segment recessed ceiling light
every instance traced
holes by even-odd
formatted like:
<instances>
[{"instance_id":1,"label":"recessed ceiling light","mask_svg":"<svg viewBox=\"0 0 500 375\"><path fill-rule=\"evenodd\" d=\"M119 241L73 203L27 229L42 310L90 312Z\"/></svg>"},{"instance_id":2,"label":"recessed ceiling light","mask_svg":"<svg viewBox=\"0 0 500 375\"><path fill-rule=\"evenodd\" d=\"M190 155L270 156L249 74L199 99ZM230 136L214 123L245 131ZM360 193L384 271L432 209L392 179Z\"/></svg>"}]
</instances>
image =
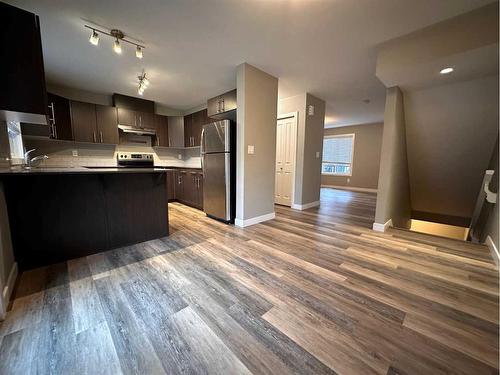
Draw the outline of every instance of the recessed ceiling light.
<instances>
[{"instance_id":1,"label":"recessed ceiling light","mask_svg":"<svg viewBox=\"0 0 500 375\"><path fill-rule=\"evenodd\" d=\"M440 74L444 74L442 75L452 73L454 70L454 68L450 67L445 67L447 68L443 68L440 72Z\"/></svg>"}]
</instances>

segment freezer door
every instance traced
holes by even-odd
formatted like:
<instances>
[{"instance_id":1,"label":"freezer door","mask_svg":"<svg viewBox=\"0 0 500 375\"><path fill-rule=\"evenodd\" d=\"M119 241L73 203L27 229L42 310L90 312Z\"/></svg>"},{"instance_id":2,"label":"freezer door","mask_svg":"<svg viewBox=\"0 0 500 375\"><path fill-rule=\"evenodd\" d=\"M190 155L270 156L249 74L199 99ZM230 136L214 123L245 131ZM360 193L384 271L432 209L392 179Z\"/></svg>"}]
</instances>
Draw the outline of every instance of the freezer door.
<instances>
[{"instance_id":1,"label":"freezer door","mask_svg":"<svg viewBox=\"0 0 500 375\"><path fill-rule=\"evenodd\" d=\"M230 120L224 120L204 125L202 129L201 146L201 154L209 153L230 152Z\"/></svg>"},{"instance_id":2,"label":"freezer door","mask_svg":"<svg viewBox=\"0 0 500 375\"><path fill-rule=\"evenodd\" d=\"M205 213L213 217L227 221L230 220L230 173L229 164L230 162L229 153L214 153L203 155L203 176L204 180L203 191L203 206Z\"/></svg>"}]
</instances>

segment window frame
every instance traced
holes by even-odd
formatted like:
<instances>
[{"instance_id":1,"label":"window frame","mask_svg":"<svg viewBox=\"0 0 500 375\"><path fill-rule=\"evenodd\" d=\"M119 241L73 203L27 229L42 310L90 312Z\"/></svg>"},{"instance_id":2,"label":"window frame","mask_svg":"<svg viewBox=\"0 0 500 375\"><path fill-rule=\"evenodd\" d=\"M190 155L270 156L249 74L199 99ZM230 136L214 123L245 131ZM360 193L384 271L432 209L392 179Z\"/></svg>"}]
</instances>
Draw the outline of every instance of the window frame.
<instances>
[{"instance_id":1,"label":"window frame","mask_svg":"<svg viewBox=\"0 0 500 375\"><path fill-rule=\"evenodd\" d=\"M325 162L322 158L321 165L321 174L327 176L353 177L352 176L353 170L354 148L355 150L355 133L344 133L346 134L326 135L323 138L323 148L324 146L325 139L352 137L352 148L350 164L350 172L348 173L337 173L323 172L323 164L327 163L334 164L334 162Z\"/></svg>"}]
</instances>

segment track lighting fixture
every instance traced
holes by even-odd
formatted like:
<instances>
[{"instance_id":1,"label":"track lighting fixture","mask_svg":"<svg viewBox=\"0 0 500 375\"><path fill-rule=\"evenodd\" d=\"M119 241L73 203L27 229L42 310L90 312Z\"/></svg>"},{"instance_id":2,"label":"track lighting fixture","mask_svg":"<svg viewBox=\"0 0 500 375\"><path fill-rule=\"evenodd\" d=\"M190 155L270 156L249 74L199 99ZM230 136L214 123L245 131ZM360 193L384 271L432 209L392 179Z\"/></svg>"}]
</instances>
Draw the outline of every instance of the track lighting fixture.
<instances>
[{"instance_id":1,"label":"track lighting fixture","mask_svg":"<svg viewBox=\"0 0 500 375\"><path fill-rule=\"evenodd\" d=\"M115 29L110 30L109 32L101 30L91 26L85 25L83 26L91 30L91 34L89 40L90 44L97 46L99 42L99 33L114 38L113 49L115 53L120 54L122 53L122 49L121 42L125 42L130 44L136 47L135 53L137 58L142 59L144 56L144 52L145 46L132 41L125 38L125 34L121 30Z\"/></svg>"},{"instance_id":2,"label":"track lighting fixture","mask_svg":"<svg viewBox=\"0 0 500 375\"><path fill-rule=\"evenodd\" d=\"M145 90L149 85L150 83L146 76L146 74L144 70L143 70L141 74L138 77L139 86L138 87L138 94L142 96Z\"/></svg>"}]
</instances>

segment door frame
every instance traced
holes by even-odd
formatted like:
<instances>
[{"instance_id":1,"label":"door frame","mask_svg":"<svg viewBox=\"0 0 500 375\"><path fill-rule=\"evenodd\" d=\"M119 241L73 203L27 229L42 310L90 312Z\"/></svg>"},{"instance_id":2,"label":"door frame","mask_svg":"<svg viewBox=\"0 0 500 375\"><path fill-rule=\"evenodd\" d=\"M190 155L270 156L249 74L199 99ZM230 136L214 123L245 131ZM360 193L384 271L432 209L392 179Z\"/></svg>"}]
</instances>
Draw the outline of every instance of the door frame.
<instances>
[{"instance_id":1,"label":"door frame","mask_svg":"<svg viewBox=\"0 0 500 375\"><path fill-rule=\"evenodd\" d=\"M295 139L294 152L293 161L294 165L292 181L291 209L295 203L295 181L297 169L297 162L296 164L297 157L298 135L298 117L299 111L289 112L290 113L278 114L276 122L276 129L277 127L277 122L284 119L293 118L294 125ZM276 166L276 157L275 159L275 168ZM275 171L275 177L276 175L276 169Z\"/></svg>"}]
</instances>

